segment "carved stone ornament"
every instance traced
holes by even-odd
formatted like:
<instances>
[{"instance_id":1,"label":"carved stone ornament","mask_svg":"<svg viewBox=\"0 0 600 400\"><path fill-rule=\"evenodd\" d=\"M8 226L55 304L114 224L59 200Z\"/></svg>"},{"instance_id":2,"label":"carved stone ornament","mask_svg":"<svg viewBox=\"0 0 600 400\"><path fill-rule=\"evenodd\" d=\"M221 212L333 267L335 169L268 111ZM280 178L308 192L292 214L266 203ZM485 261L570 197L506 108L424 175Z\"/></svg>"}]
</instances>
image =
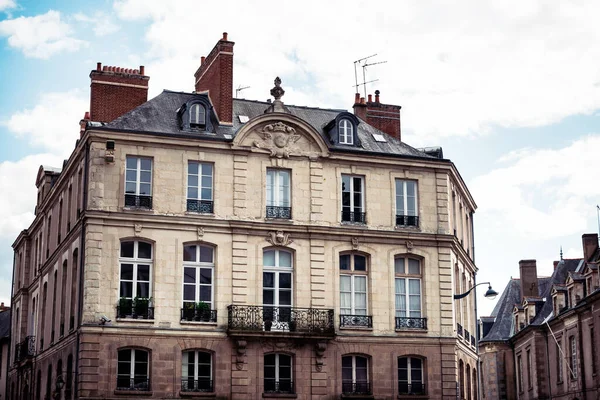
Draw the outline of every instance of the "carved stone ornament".
<instances>
[{"instance_id":1,"label":"carved stone ornament","mask_svg":"<svg viewBox=\"0 0 600 400\"><path fill-rule=\"evenodd\" d=\"M264 351L268 352L277 351L283 351L292 352L301 346L301 343L295 340L290 339L276 338L275 339L271 338L261 338L260 342L262 347Z\"/></svg>"},{"instance_id":2,"label":"carved stone ornament","mask_svg":"<svg viewBox=\"0 0 600 400\"><path fill-rule=\"evenodd\" d=\"M237 340L236 343L236 366L237 370L242 370L243 368L244 361L244 357L246 354L246 348L247 344L246 340Z\"/></svg>"},{"instance_id":3,"label":"carved stone ornament","mask_svg":"<svg viewBox=\"0 0 600 400\"><path fill-rule=\"evenodd\" d=\"M280 246L286 246L292 243L293 241L290 237L290 233L285 233L282 231L271 231L273 232L269 232L269 236L267 236L266 240L273 245Z\"/></svg>"},{"instance_id":4,"label":"carved stone ornament","mask_svg":"<svg viewBox=\"0 0 600 400\"><path fill-rule=\"evenodd\" d=\"M276 123L265 125L261 131L262 141L254 141L253 145L258 148L269 150L271 153L271 157L284 158L289 158L291 153L297 151L296 146L292 146L300 139L301 135L297 134L295 129L281 122L276 122Z\"/></svg>"},{"instance_id":5,"label":"carved stone ornament","mask_svg":"<svg viewBox=\"0 0 600 400\"><path fill-rule=\"evenodd\" d=\"M319 342L315 344L316 366L316 368L317 372L321 372L324 362L323 358L327 347L327 343L325 342Z\"/></svg>"},{"instance_id":6,"label":"carved stone ornament","mask_svg":"<svg viewBox=\"0 0 600 400\"><path fill-rule=\"evenodd\" d=\"M198 239L201 239L204 235L204 231L203 227L197 227L197 235Z\"/></svg>"},{"instance_id":7,"label":"carved stone ornament","mask_svg":"<svg viewBox=\"0 0 600 400\"><path fill-rule=\"evenodd\" d=\"M408 250L412 250L414 247L414 243L412 241L408 240L406 242L406 246Z\"/></svg>"},{"instance_id":8,"label":"carved stone ornament","mask_svg":"<svg viewBox=\"0 0 600 400\"><path fill-rule=\"evenodd\" d=\"M140 224L134 224L134 234L136 237L140 235L142 231L142 225Z\"/></svg>"},{"instance_id":9,"label":"carved stone ornament","mask_svg":"<svg viewBox=\"0 0 600 400\"><path fill-rule=\"evenodd\" d=\"M281 79L277 76L274 81L275 86L270 90L271 95L276 99L274 100L280 100L281 98L285 93L284 89L281 86Z\"/></svg>"},{"instance_id":10,"label":"carved stone ornament","mask_svg":"<svg viewBox=\"0 0 600 400\"><path fill-rule=\"evenodd\" d=\"M359 237L352 237L352 248L355 250L357 250L359 246Z\"/></svg>"}]
</instances>

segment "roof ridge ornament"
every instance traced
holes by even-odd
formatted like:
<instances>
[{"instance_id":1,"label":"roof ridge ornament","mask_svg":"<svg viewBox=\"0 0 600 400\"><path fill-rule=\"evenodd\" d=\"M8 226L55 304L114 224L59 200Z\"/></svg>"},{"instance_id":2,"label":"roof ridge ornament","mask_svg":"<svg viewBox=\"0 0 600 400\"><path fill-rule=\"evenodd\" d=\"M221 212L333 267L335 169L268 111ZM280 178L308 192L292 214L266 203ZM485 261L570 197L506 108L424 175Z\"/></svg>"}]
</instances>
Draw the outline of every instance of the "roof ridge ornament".
<instances>
[{"instance_id":1,"label":"roof ridge ornament","mask_svg":"<svg viewBox=\"0 0 600 400\"><path fill-rule=\"evenodd\" d=\"M281 86L281 79L277 76L274 81L275 86L271 89L270 94L274 97L276 101L280 100L281 98L285 93L284 89Z\"/></svg>"},{"instance_id":2,"label":"roof ridge ornament","mask_svg":"<svg viewBox=\"0 0 600 400\"><path fill-rule=\"evenodd\" d=\"M274 112L287 113L289 114L290 112L281 100L281 97L285 94L285 90L281 86L281 79L277 76L274 81L275 86L270 90L270 94L274 97L274 101L265 111L265 113L272 113Z\"/></svg>"}]
</instances>

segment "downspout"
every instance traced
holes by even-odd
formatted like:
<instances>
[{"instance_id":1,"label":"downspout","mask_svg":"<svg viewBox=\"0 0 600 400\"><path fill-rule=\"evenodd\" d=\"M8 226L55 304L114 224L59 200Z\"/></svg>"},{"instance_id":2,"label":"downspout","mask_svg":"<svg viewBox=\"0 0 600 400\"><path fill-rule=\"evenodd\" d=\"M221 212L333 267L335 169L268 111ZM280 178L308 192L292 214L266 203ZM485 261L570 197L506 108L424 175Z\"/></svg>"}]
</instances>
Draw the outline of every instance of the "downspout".
<instances>
[{"instance_id":1,"label":"downspout","mask_svg":"<svg viewBox=\"0 0 600 400\"><path fill-rule=\"evenodd\" d=\"M73 383L74 397L76 400L78 397L79 365L80 342L81 344L80 335L81 337L80 329L82 322L83 300L84 267L85 265L85 247L86 219L85 212L87 208L88 188L89 158L90 144L86 143L84 164L83 189L83 200L81 216L82 220L81 222L80 257L79 273L78 306L77 332L76 349L74 374L75 372L75 378Z\"/></svg>"}]
</instances>

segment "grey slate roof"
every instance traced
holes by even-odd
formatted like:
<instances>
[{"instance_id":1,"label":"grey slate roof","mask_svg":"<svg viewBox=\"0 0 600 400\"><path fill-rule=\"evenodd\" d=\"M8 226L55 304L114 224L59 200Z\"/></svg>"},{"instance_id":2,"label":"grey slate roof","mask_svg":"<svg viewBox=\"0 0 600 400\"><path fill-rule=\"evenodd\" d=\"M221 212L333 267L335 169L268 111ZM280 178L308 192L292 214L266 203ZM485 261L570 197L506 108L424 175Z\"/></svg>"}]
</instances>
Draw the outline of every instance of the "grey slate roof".
<instances>
[{"instance_id":1,"label":"grey slate roof","mask_svg":"<svg viewBox=\"0 0 600 400\"><path fill-rule=\"evenodd\" d=\"M233 99L233 126L219 126L215 134L181 131L177 116L177 110L184 104L200 95L192 93L176 92L164 90L161 94L110 122L97 129L116 130L144 133L153 133L209 140L231 140L243 125L238 117L242 115L248 116L250 120L263 114L271 103L240 99ZM437 158L416 149L390 136L361 120L358 129L358 134L362 147L354 147L332 144L323 128L340 113L346 111L339 109L326 109L285 105L291 114L302 119L312 126L323 138L328 145L330 150L362 153L369 152L383 154L433 159ZM378 142L373 138L372 134L383 134L387 142Z\"/></svg>"},{"instance_id":2,"label":"grey slate roof","mask_svg":"<svg viewBox=\"0 0 600 400\"><path fill-rule=\"evenodd\" d=\"M509 339L514 333L514 326L513 309L516 304L521 304L521 292L519 279L512 279L508 284L497 303L491 315L496 317L494 324L486 336L481 339L481 342L492 341L504 341ZM579 265L581 260L577 259L566 259L560 261L554 271L551 277L542 277L538 278L538 289L539 297L546 300L538 311L535 318L530 325L542 325L544 321L553 311L553 305L551 295L551 291L554 284L564 284L569 274L576 270Z\"/></svg>"}]
</instances>

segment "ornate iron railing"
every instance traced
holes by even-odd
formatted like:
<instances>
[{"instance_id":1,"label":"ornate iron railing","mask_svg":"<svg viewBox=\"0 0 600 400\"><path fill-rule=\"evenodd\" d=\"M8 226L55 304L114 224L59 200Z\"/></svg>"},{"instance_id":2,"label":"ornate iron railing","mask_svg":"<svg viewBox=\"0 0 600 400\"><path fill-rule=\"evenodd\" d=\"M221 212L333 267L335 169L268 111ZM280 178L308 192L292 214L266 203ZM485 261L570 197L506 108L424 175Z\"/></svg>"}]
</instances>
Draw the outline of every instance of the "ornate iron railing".
<instances>
[{"instance_id":1,"label":"ornate iron railing","mask_svg":"<svg viewBox=\"0 0 600 400\"><path fill-rule=\"evenodd\" d=\"M126 391L151 391L150 379L146 377L137 377L131 378L128 376L121 376L117 378L117 385L116 389Z\"/></svg>"},{"instance_id":2,"label":"ornate iron railing","mask_svg":"<svg viewBox=\"0 0 600 400\"><path fill-rule=\"evenodd\" d=\"M405 317L395 317L395 325L397 330L410 329L427 329L427 318Z\"/></svg>"},{"instance_id":3,"label":"ornate iron railing","mask_svg":"<svg viewBox=\"0 0 600 400\"><path fill-rule=\"evenodd\" d=\"M464 336L465 340L469 343L470 342L470 338L471 336L468 330L465 329L464 332Z\"/></svg>"},{"instance_id":4,"label":"ornate iron railing","mask_svg":"<svg viewBox=\"0 0 600 400\"><path fill-rule=\"evenodd\" d=\"M403 215L396 215L396 225L399 226L418 226L419 224L419 217L417 216Z\"/></svg>"},{"instance_id":5,"label":"ornate iron railing","mask_svg":"<svg viewBox=\"0 0 600 400\"><path fill-rule=\"evenodd\" d=\"M15 362L19 362L24 360L35 356L35 336L27 336L23 341L17 344L16 348L15 357Z\"/></svg>"},{"instance_id":6,"label":"ornate iron railing","mask_svg":"<svg viewBox=\"0 0 600 400\"><path fill-rule=\"evenodd\" d=\"M291 219L292 217L291 211L291 207L268 206L266 206L266 217L268 218L279 219Z\"/></svg>"},{"instance_id":7,"label":"ornate iron railing","mask_svg":"<svg viewBox=\"0 0 600 400\"><path fill-rule=\"evenodd\" d=\"M283 380L277 381L273 379L265 378L264 383L264 393L276 393L293 394L295 393L294 384L293 380Z\"/></svg>"},{"instance_id":8,"label":"ornate iron railing","mask_svg":"<svg viewBox=\"0 0 600 400\"><path fill-rule=\"evenodd\" d=\"M334 311L330 309L304 308L284 307L228 305L228 330L233 331L260 332L267 331L281 331L307 333L316 335L323 334L331 335L335 333L334 322Z\"/></svg>"},{"instance_id":9,"label":"ornate iron railing","mask_svg":"<svg viewBox=\"0 0 600 400\"><path fill-rule=\"evenodd\" d=\"M181 310L181 320L184 321L210 322L217 322L217 310L206 309L197 307L193 304L188 305L184 302L184 306Z\"/></svg>"},{"instance_id":10,"label":"ornate iron railing","mask_svg":"<svg viewBox=\"0 0 600 400\"><path fill-rule=\"evenodd\" d=\"M196 380L192 377L186 379L186 378L182 379L181 384L181 392L213 392L214 390L213 384L213 380L209 379L203 379L201 378Z\"/></svg>"},{"instance_id":11,"label":"ornate iron railing","mask_svg":"<svg viewBox=\"0 0 600 400\"><path fill-rule=\"evenodd\" d=\"M214 206L213 208L214 202L211 200L203 200L191 199L187 199L187 211L191 212L206 213L214 213Z\"/></svg>"},{"instance_id":12,"label":"ornate iron railing","mask_svg":"<svg viewBox=\"0 0 600 400\"><path fill-rule=\"evenodd\" d=\"M471 344L474 348L476 345L476 343L475 336L471 336Z\"/></svg>"},{"instance_id":13,"label":"ornate iron railing","mask_svg":"<svg viewBox=\"0 0 600 400\"><path fill-rule=\"evenodd\" d=\"M351 222L365 224L366 222L366 213L364 212L358 212L342 211L341 216L342 223L343 222Z\"/></svg>"},{"instance_id":14,"label":"ornate iron railing","mask_svg":"<svg viewBox=\"0 0 600 400\"><path fill-rule=\"evenodd\" d=\"M134 306L130 306L124 305L126 306L117 306L117 318L145 319L154 319L154 307L144 306L146 307Z\"/></svg>"},{"instance_id":15,"label":"ornate iron railing","mask_svg":"<svg viewBox=\"0 0 600 400\"><path fill-rule=\"evenodd\" d=\"M340 315L340 327L363 327L372 328L372 316L366 315Z\"/></svg>"},{"instance_id":16,"label":"ornate iron railing","mask_svg":"<svg viewBox=\"0 0 600 400\"><path fill-rule=\"evenodd\" d=\"M148 209L152 209L152 196L141 195L125 194L125 207L132 207Z\"/></svg>"},{"instance_id":17,"label":"ornate iron railing","mask_svg":"<svg viewBox=\"0 0 600 400\"><path fill-rule=\"evenodd\" d=\"M343 394L359 394L368 395L372 394L370 382L342 382L342 390Z\"/></svg>"},{"instance_id":18,"label":"ornate iron railing","mask_svg":"<svg viewBox=\"0 0 600 400\"><path fill-rule=\"evenodd\" d=\"M463 328L461 324L457 323L457 335L460 336L458 337L463 336Z\"/></svg>"},{"instance_id":19,"label":"ornate iron railing","mask_svg":"<svg viewBox=\"0 0 600 400\"><path fill-rule=\"evenodd\" d=\"M425 387L426 386L422 383L415 383L399 382L398 385L398 394L401 395L422 395L426 394Z\"/></svg>"}]
</instances>

